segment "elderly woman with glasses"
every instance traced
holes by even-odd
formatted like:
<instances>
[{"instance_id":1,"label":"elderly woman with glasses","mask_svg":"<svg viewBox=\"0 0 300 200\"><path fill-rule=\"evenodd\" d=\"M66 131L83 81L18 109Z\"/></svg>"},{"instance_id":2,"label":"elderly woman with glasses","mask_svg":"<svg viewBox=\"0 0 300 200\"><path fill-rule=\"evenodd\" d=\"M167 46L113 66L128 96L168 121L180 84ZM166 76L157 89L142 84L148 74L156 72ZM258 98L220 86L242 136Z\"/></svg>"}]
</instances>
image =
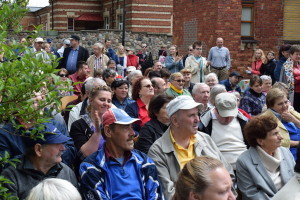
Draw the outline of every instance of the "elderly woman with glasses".
<instances>
[{"instance_id":1,"label":"elderly woman with glasses","mask_svg":"<svg viewBox=\"0 0 300 200\"><path fill-rule=\"evenodd\" d=\"M279 128L280 134L282 135L283 139L281 145L290 149L295 159L296 159L296 151L298 144L299 146L300 138L300 113L296 112L289 104L286 93L277 88L272 88L268 93L266 99L268 110L263 114L275 117Z\"/></svg>"},{"instance_id":2,"label":"elderly woman with glasses","mask_svg":"<svg viewBox=\"0 0 300 200\"><path fill-rule=\"evenodd\" d=\"M171 74L170 79L171 84L170 87L166 90L166 94L169 96L174 97L174 98L181 95L187 95L191 96L190 92L188 90L184 89L184 85L185 81L183 76L180 72L176 72L176 73Z\"/></svg>"},{"instance_id":3,"label":"elderly woman with glasses","mask_svg":"<svg viewBox=\"0 0 300 200\"><path fill-rule=\"evenodd\" d=\"M125 109L125 112L127 112L129 116L134 118L138 118L141 120L137 122L133 123L133 128L137 135L138 134L139 134L141 128L144 124L150 120L148 113L149 104L151 99L154 95L154 89L151 82L148 78L144 77L138 79L133 86L132 95L132 99L136 101L127 105Z\"/></svg>"},{"instance_id":4,"label":"elderly woman with glasses","mask_svg":"<svg viewBox=\"0 0 300 200\"><path fill-rule=\"evenodd\" d=\"M114 94L112 99L112 103L118 108L124 110L125 110L126 106L131 103L135 102L135 101L129 98L128 95L129 83L127 80L121 79L116 79L111 85L111 89L112 89Z\"/></svg>"},{"instance_id":5,"label":"elderly woman with glasses","mask_svg":"<svg viewBox=\"0 0 300 200\"><path fill-rule=\"evenodd\" d=\"M265 115L258 115L260 116L253 117L246 125L244 129L245 136L250 148L240 155L237 161L236 165L237 185L242 194L242 200L270 200L294 175L293 169L295 164L294 159L291 153L288 149L281 146L282 138L278 125L274 117Z\"/></svg>"}]
</instances>

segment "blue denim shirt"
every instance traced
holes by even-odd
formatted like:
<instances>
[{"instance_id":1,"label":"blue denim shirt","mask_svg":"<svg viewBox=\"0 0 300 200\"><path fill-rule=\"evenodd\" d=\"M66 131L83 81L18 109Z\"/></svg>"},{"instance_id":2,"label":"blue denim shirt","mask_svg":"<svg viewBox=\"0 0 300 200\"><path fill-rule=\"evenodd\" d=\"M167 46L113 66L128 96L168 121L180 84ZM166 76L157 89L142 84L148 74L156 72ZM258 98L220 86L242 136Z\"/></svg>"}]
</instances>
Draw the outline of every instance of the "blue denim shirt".
<instances>
[{"instance_id":1,"label":"blue denim shirt","mask_svg":"<svg viewBox=\"0 0 300 200\"><path fill-rule=\"evenodd\" d=\"M68 70L69 74L72 74L76 72L77 58L78 58L79 46L74 50L75 49L71 49L71 51L70 51L66 65L66 69Z\"/></svg>"},{"instance_id":2,"label":"blue denim shirt","mask_svg":"<svg viewBox=\"0 0 300 200\"><path fill-rule=\"evenodd\" d=\"M112 99L112 102L116 107L125 111L126 106L130 103L135 102L135 101L127 97L123 102L121 102L117 99L115 95L114 95Z\"/></svg>"}]
</instances>

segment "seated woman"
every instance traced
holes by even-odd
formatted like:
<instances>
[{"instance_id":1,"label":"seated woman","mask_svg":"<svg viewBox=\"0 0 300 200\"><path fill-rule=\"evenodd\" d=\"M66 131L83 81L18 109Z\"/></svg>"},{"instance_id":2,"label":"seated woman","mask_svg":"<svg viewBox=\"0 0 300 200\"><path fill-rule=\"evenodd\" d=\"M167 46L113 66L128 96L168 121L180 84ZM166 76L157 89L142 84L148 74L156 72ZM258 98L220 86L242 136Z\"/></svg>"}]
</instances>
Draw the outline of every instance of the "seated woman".
<instances>
[{"instance_id":1,"label":"seated woman","mask_svg":"<svg viewBox=\"0 0 300 200\"><path fill-rule=\"evenodd\" d=\"M88 112L84 115L82 115L80 119L72 123L70 131L70 136L73 138L75 147L79 152L79 158L81 162L82 160L96 151L103 145L104 140L101 135L100 127L101 123L101 118L105 111L112 107L112 96L111 89L107 86L98 86L93 88L89 95L89 104L87 108Z\"/></svg>"},{"instance_id":2,"label":"seated woman","mask_svg":"<svg viewBox=\"0 0 300 200\"><path fill-rule=\"evenodd\" d=\"M231 189L233 184L230 175L222 163L222 162L214 158L209 157L205 156L200 156L202 157L197 157L191 160L184 166L179 175L176 185L175 193L172 200L235 200L235 196Z\"/></svg>"},{"instance_id":3,"label":"seated woman","mask_svg":"<svg viewBox=\"0 0 300 200\"><path fill-rule=\"evenodd\" d=\"M277 88L273 88L275 89L271 89L267 95L266 100L268 109L264 114L271 116L276 117L276 121L278 125L281 136L282 134L283 140L280 146L283 146L289 148L290 146L290 149L295 159L296 159L296 150L300 140L300 113L296 112L289 104L287 98L286 93Z\"/></svg>"},{"instance_id":4,"label":"seated woman","mask_svg":"<svg viewBox=\"0 0 300 200\"><path fill-rule=\"evenodd\" d=\"M163 133L167 130L169 123L169 118L166 111L166 107L167 105L173 98L168 96L164 94L160 95L159 95L152 98L149 104L148 114L151 119L150 121L149 121L141 128L139 138L137 142L135 144L135 149L137 149L147 154L149 149L154 142L163 135Z\"/></svg>"},{"instance_id":5,"label":"seated woman","mask_svg":"<svg viewBox=\"0 0 300 200\"><path fill-rule=\"evenodd\" d=\"M102 77L103 79L110 88L112 83L116 78L116 72L111 69L105 69L103 72Z\"/></svg>"},{"instance_id":6,"label":"seated woman","mask_svg":"<svg viewBox=\"0 0 300 200\"><path fill-rule=\"evenodd\" d=\"M125 110L126 106L130 103L134 102L134 100L133 100L128 97L128 93L129 83L127 80L120 79L116 79L111 85L111 89L112 89L114 94L112 99L112 103L118 108L124 110Z\"/></svg>"},{"instance_id":7,"label":"seated woman","mask_svg":"<svg viewBox=\"0 0 300 200\"><path fill-rule=\"evenodd\" d=\"M58 73L57 71L57 74L60 78L61 84L57 86L56 86L58 90L58 95L62 97L66 96L70 96L73 95L73 91L72 90L73 88L71 87L72 83L70 79L68 77L68 73L67 69L63 68L62 67Z\"/></svg>"},{"instance_id":8,"label":"seated woman","mask_svg":"<svg viewBox=\"0 0 300 200\"><path fill-rule=\"evenodd\" d=\"M262 92L262 80L259 76L255 75L252 75L250 79L250 89L246 91L240 103L240 108L242 109L252 116L254 116L260 114L262 111L262 109L265 104L265 96Z\"/></svg>"},{"instance_id":9,"label":"seated woman","mask_svg":"<svg viewBox=\"0 0 300 200\"><path fill-rule=\"evenodd\" d=\"M266 75L262 75L260 78L262 79L262 93L266 96L268 92L272 87L272 79L271 77Z\"/></svg>"},{"instance_id":10,"label":"seated woman","mask_svg":"<svg viewBox=\"0 0 300 200\"><path fill-rule=\"evenodd\" d=\"M150 120L150 116L149 118L148 113L149 104L151 99L154 95L154 89L151 82L148 78L144 77L138 79L133 86L132 95L132 99L136 101L135 102L128 104L125 109L125 113L126 111L130 117L134 118L138 118L141 120L133 124L133 128L137 135L138 134L139 134L141 128L144 124Z\"/></svg>"},{"instance_id":11,"label":"seated woman","mask_svg":"<svg viewBox=\"0 0 300 200\"><path fill-rule=\"evenodd\" d=\"M219 82L218 78L216 74L212 72L213 73L209 73L205 78L205 82L208 86L209 84L210 89L212 89L215 85L219 83Z\"/></svg>"},{"instance_id":12,"label":"seated woman","mask_svg":"<svg viewBox=\"0 0 300 200\"><path fill-rule=\"evenodd\" d=\"M265 115L260 115L252 118L246 125L244 130L245 136L250 147L250 148L240 155L237 161L236 165L237 185L242 194L242 199L253 200L269 200L294 176L293 168L295 163L291 152L287 149L281 146L281 142L283 138L279 132L279 129L275 118Z\"/></svg>"},{"instance_id":13,"label":"seated woman","mask_svg":"<svg viewBox=\"0 0 300 200\"><path fill-rule=\"evenodd\" d=\"M292 178L290 180L278 193L276 193L272 200L293 200L300 199L300 160L300 148L298 147L296 163L294 170L295 170L295 176Z\"/></svg>"}]
</instances>

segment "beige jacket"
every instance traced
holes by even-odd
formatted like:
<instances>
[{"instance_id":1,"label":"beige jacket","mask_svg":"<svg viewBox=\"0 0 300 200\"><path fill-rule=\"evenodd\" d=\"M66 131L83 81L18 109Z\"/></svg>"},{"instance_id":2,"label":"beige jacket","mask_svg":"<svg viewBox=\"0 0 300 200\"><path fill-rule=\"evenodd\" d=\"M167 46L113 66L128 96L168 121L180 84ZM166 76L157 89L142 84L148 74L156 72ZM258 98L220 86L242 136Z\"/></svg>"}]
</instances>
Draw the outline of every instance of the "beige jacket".
<instances>
[{"instance_id":1,"label":"beige jacket","mask_svg":"<svg viewBox=\"0 0 300 200\"><path fill-rule=\"evenodd\" d=\"M202 58L200 62L204 63L202 65L203 67L201 71L200 72L200 68L199 64L201 64L197 62L194 56L188 56L185 62L185 68L190 69L192 74L191 82L194 83L199 83L200 81L200 73L202 76L202 82L204 82L204 75L208 74L209 72L209 68L207 66L207 61L205 57L202 57Z\"/></svg>"},{"instance_id":2,"label":"beige jacket","mask_svg":"<svg viewBox=\"0 0 300 200\"><path fill-rule=\"evenodd\" d=\"M91 55L87 60L87 63L91 71L90 72L90 76L93 77L94 75L95 58L95 55ZM103 54L102 55L102 60L100 61L102 61L101 65L102 63L102 68L105 69L107 68L107 64L109 60L109 57L107 55Z\"/></svg>"}]
</instances>

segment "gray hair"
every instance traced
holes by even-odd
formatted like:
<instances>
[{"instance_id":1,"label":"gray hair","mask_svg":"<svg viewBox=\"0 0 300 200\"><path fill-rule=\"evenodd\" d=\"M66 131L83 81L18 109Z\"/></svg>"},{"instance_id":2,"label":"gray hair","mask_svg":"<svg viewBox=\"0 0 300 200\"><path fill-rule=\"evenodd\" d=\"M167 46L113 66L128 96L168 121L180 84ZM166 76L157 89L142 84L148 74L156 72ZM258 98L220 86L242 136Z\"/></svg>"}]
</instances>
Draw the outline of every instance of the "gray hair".
<instances>
[{"instance_id":1,"label":"gray hair","mask_svg":"<svg viewBox=\"0 0 300 200\"><path fill-rule=\"evenodd\" d=\"M87 81L86 82L85 87L86 93L90 93L91 92L93 87L102 85L106 85L106 82L103 80L99 78L92 78Z\"/></svg>"},{"instance_id":2,"label":"gray hair","mask_svg":"<svg viewBox=\"0 0 300 200\"><path fill-rule=\"evenodd\" d=\"M142 75L142 72L139 70L135 70L131 72L130 73L127 77L127 78L130 83L133 78L134 77L137 75Z\"/></svg>"},{"instance_id":3,"label":"gray hair","mask_svg":"<svg viewBox=\"0 0 300 200\"><path fill-rule=\"evenodd\" d=\"M68 181L62 179L56 178L49 178L44 180L37 185L31 190L29 196L25 199L28 200L76 200L80 200L82 199L80 194L76 188Z\"/></svg>"},{"instance_id":4,"label":"gray hair","mask_svg":"<svg viewBox=\"0 0 300 200\"><path fill-rule=\"evenodd\" d=\"M207 79L208 80L210 78L214 78L214 79L218 81L216 82L219 82L218 78L216 74L212 72L213 73L208 73L210 74L206 75L205 80L205 84Z\"/></svg>"},{"instance_id":5,"label":"gray hair","mask_svg":"<svg viewBox=\"0 0 300 200\"><path fill-rule=\"evenodd\" d=\"M271 76L265 75L263 75L259 77L263 80L262 81L268 80L272 81L272 80Z\"/></svg>"},{"instance_id":6,"label":"gray hair","mask_svg":"<svg viewBox=\"0 0 300 200\"><path fill-rule=\"evenodd\" d=\"M198 90L203 87L206 86L209 88L209 86L205 83L196 83L193 88L192 91L193 96L196 92L197 93Z\"/></svg>"},{"instance_id":7,"label":"gray hair","mask_svg":"<svg viewBox=\"0 0 300 200\"><path fill-rule=\"evenodd\" d=\"M218 94L225 92L227 92L227 91L224 85L218 84L217 84L214 86L213 87L210 92L210 95L209 100L212 105L216 104L215 103L215 99Z\"/></svg>"}]
</instances>

